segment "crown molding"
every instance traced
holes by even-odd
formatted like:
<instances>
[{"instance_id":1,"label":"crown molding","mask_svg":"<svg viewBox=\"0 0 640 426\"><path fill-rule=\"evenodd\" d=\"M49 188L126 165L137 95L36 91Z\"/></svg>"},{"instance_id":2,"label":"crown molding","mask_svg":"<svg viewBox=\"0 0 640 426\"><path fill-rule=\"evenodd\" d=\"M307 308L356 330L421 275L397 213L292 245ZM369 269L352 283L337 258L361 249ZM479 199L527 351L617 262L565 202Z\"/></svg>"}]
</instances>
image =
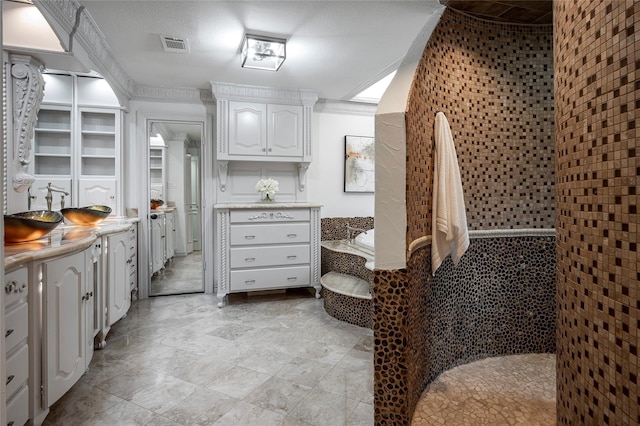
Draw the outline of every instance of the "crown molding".
<instances>
[{"instance_id":1,"label":"crown molding","mask_svg":"<svg viewBox=\"0 0 640 426\"><path fill-rule=\"evenodd\" d=\"M363 115L374 116L378 105L359 102L353 102L322 99L315 104L314 112L339 113L344 114Z\"/></svg>"},{"instance_id":2,"label":"crown molding","mask_svg":"<svg viewBox=\"0 0 640 426\"><path fill-rule=\"evenodd\" d=\"M153 86L141 84L134 84L132 94L131 100L159 102L187 103L204 104L216 104L211 91L206 89L201 89L181 87L167 87Z\"/></svg>"},{"instance_id":3,"label":"crown molding","mask_svg":"<svg viewBox=\"0 0 640 426\"><path fill-rule=\"evenodd\" d=\"M45 15L64 46L83 63L83 58L91 63L97 72L108 81L122 105L127 105L131 95L131 90L133 83L108 46L101 32L88 12L75 0L32 0L37 8ZM74 41L78 45L74 47ZM68 36L68 40L63 39Z\"/></svg>"},{"instance_id":4,"label":"crown molding","mask_svg":"<svg viewBox=\"0 0 640 426\"><path fill-rule=\"evenodd\" d=\"M245 85L217 82L210 82L213 95L217 101L234 99L233 100L283 104L294 105L313 106L319 97L316 91L304 89L284 89L272 87Z\"/></svg>"}]
</instances>

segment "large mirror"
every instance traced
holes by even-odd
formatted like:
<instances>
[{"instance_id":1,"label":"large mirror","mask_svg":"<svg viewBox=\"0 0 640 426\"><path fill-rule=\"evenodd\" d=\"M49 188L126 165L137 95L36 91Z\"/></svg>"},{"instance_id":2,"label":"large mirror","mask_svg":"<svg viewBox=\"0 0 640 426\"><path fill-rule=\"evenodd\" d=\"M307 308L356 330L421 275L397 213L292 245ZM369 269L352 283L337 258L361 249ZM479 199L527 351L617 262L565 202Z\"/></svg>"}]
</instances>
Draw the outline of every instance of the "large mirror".
<instances>
[{"instance_id":1,"label":"large mirror","mask_svg":"<svg viewBox=\"0 0 640 426\"><path fill-rule=\"evenodd\" d=\"M204 136L203 123L184 121L148 120L148 124L149 186L147 193L149 197L150 211L148 222L149 238L149 296L204 292L203 261L203 234L201 209L203 188L202 175L202 143Z\"/></svg>"}]
</instances>

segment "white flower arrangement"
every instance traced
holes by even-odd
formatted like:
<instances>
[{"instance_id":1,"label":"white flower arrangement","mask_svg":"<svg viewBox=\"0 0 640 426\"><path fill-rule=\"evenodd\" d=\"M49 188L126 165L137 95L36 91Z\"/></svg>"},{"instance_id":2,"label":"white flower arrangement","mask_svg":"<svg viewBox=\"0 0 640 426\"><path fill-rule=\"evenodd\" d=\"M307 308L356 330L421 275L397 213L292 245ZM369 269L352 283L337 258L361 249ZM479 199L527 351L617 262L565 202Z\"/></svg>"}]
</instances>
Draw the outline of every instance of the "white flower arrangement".
<instances>
[{"instance_id":1,"label":"white flower arrangement","mask_svg":"<svg viewBox=\"0 0 640 426\"><path fill-rule=\"evenodd\" d=\"M264 195L268 199L272 199L279 190L279 184L277 180L269 178L265 179L260 179L257 183L255 187L256 191Z\"/></svg>"}]
</instances>

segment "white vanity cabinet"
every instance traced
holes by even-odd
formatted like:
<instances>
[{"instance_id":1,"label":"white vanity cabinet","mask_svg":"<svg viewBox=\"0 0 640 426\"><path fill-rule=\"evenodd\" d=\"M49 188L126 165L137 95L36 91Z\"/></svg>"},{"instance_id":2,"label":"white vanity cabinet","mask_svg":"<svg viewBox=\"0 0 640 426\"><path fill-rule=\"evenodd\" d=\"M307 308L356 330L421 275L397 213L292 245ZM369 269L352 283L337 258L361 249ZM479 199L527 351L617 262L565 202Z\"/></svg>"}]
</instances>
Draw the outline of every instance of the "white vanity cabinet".
<instances>
[{"instance_id":1,"label":"white vanity cabinet","mask_svg":"<svg viewBox=\"0 0 640 426\"><path fill-rule=\"evenodd\" d=\"M28 272L26 266L6 272L4 279L5 286L4 288L5 296L4 300L5 308L4 314L5 348L4 360L6 377L4 378L6 385L6 416L7 424L23 426L27 421L29 416L29 399L28 386L29 368L28 363L29 357L28 334Z\"/></svg>"},{"instance_id":2,"label":"white vanity cabinet","mask_svg":"<svg viewBox=\"0 0 640 426\"><path fill-rule=\"evenodd\" d=\"M317 298L321 288L319 281L320 251L320 206L293 203L272 206L266 209L258 204L236 205L232 207L221 205L216 206L217 229L216 238L217 260L218 307L224 306L226 296L230 293L312 286L316 289Z\"/></svg>"},{"instance_id":3,"label":"white vanity cabinet","mask_svg":"<svg viewBox=\"0 0 640 426\"><path fill-rule=\"evenodd\" d=\"M151 260L152 274L154 274L162 269L164 265L165 255L165 217L164 212L152 212L150 216L151 220Z\"/></svg>"},{"instance_id":4,"label":"white vanity cabinet","mask_svg":"<svg viewBox=\"0 0 640 426\"><path fill-rule=\"evenodd\" d=\"M165 211L165 262L171 259L175 256L176 227L176 210Z\"/></svg>"},{"instance_id":5,"label":"white vanity cabinet","mask_svg":"<svg viewBox=\"0 0 640 426\"><path fill-rule=\"evenodd\" d=\"M229 126L228 153L230 157L239 156L260 157L260 160L268 160L275 157L290 157L300 161L303 155L303 109L301 105L284 105L229 101Z\"/></svg>"},{"instance_id":6,"label":"white vanity cabinet","mask_svg":"<svg viewBox=\"0 0 640 426\"><path fill-rule=\"evenodd\" d=\"M42 377L43 389L42 400L45 408L49 407L69 390L81 377L92 357L93 351L87 352L87 348L92 346L86 342L88 334L87 327L91 327L90 322L93 318L93 301L91 282L86 275L86 256L91 254L89 249L37 264L41 269L43 335L42 344Z\"/></svg>"},{"instance_id":7,"label":"white vanity cabinet","mask_svg":"<svg viewBox=\"0 0 640 426\"><path fill-rule=\"evenodd\" d=\"M129 240L129 258L128 262L129 266L128 270L129 272L129 291L132 298L135 294L137 298L138 288L138 278L137 280L138 272L137 267L138 263L137 248L137 223L133 223L131 227L128 232Z\"/></svg>"},{"instance_id":8,"label":"white vanity cabinet","mask_svg":"<svg viewBox=\"0 0 640 426\"><path fill-rule=\"evenodd\" d=\"M107 290L107 319L105 324L109 327L126 315L131 303L130 282L130 271L129 267L130 261L130 237L128 232L119 232L103 237L103 242L106 238Z\"/></svg>"}]
</instances>

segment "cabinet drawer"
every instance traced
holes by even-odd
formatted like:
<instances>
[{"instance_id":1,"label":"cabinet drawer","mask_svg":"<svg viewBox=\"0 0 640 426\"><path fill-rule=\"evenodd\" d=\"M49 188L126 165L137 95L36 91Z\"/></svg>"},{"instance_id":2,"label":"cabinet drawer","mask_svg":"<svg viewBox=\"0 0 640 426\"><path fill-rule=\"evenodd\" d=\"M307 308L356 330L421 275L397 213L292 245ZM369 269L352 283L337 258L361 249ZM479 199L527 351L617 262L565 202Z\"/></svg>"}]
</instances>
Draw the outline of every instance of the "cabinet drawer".
<instances>
[{"instance_id":1,"label":"cabinet drawer","mask_svg":"<svg viewBox=\"0 0 640 426\"><path fill-rule=\"evenodd\" d=\"M7 401L7 425L16 426L23 426L27 422L29 414L29 409L28 386L24 386L14 397Z\"/></svg>"},{"instance_id":2,"label":"cabinet drawer","mask_svg":"<svg viewBox=\"0 0 640 426\"><path fill-rule=\"evenodd\" d=\"M27 280L28 280L27 268L22 268L5 275L5 306L9 306L22 298L27 296L28 290Z\"/></svg>"},{"instance_id":3,"label":"cabinet drawer","mask_svg":"<svg viewBox=\"0 0 640 426\"><path fill-rule=\"evenodd\" d=\"M29 357L28 350L28 345L24 344L19 350L7 359L6 368L6 395L13 395L28 378L28 361Z\"/></svg>"},{"instance_id":4,"label":"cabinet drawer","mask_svg":"<svg viewBox=\"0 0 640 426\"><path fill-rule=\"evenodd\" d=\"M273 209L267 210L234 210L230 211L230 223L253 223L276 222L308 221L310 217L310 213L308 209L285 209L281 210Z\"/></svg>"},{"instance_id":5,"label":"cabinet drawer","mask_svg":"<svg viewBox=\"0 0 640 426\"><path fill-rule=\"evenodd\" d=\"M231 271L231 292L258 290L303 286L309 285L310 281L310 266L297 266L295 267L273 268L266 268L246 270Z\"/></svg>"},{"instance_id":6,"label":"cabinet drawer","mask_svg":"<svg viewBox=\"0 0 640 426\"><path fill-rule=\"evenodd\" d=\"M6 313L5 318L5 347L7 351L9 351L26 338L28 334L28 307L26 303L24 303Z\"/></svg>"},{"instance_id":7,"label":"cabinet drawer","mask_svg":"<svg viewBox=\"0 0 640 426\"><path fill-rule=\"evenodd\" d=\"M238 247L230 249L230 268L244 268L261 267L273 265L275 266L286 265L305 264L309 263L310 257L310 246L307 244L298 244L293 245L258 247Z\"/></svg>"},{"instance_id":8,"label":"cabinet drawer","mask_svg":"<svg viewBox=\"0 0 640 426\"><path fill-rule=\"evenodd\" d=\"M280 243L304 243L310 241L310 227L309 223L292 223L290 224L271 224L249 225L235 225L231 226L230 237L231 246L238 245L279 244Z\"/></svg>"}]
</instances>

